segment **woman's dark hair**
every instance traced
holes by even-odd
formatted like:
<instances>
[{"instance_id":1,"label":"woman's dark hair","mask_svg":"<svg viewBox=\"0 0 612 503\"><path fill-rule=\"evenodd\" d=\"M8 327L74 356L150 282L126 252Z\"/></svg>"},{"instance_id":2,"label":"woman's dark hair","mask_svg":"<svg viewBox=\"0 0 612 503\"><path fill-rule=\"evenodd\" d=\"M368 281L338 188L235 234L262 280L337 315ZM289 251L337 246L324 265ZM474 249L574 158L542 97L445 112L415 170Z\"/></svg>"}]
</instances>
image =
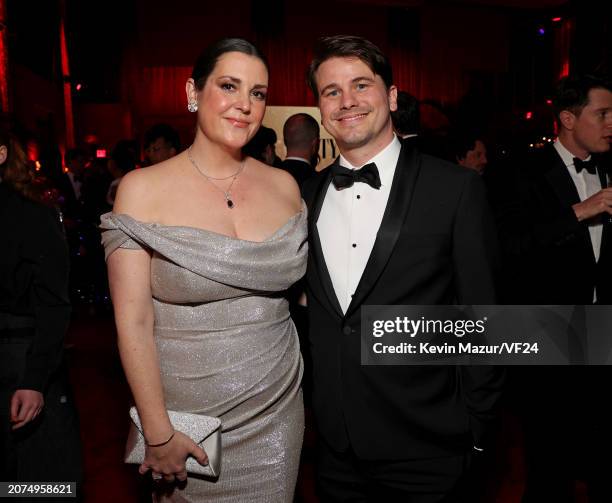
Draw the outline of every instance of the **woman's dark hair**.
<instances>
[{"instance_id":1,"label":"woman's dark hair","mask_svg":"<svg viewBox=\"0 0 612 503\"><path fill-rule=\"evenodd\" d=\"M213 71L220 57L229 52L238 52L255 57L262 61L268 71L268 65L266 60L262 53L252 44L246 40L239 38L224 38L212 44L203 51L197 59L194 65L191 76L194 81L197 90L201 90L204 86L209 76Z\"/></svg>"},{"instance_id":2,"label":"woman's dark hair","mask_svg":"<svg viewBox=\"0 0 612 503\"><path fill-rule=\"evenodd\" d=\"M7 157L4 163L0 167L0 173L2 178L2 182L8 184L17 192L29 199L38 200L40 197L38 188L34 184L34 174L28 165L25 153L19 142L12 133L7 130L2 128L0 131L0 146L5 146L7 150Z\"/></svg>"},{"instance_id":3,"label":"woman's dark hair","mask_svg":"<svg viewBox=\"0 0 612 503\"><path fill-rule=\"evenodd\" d=\"M309 67L307 75L307 81L314 94L315 98L318 99L318 89L315 74L321 64L327 60L334 57L356 58L362 61L371 69L373 73L381 77L387 88L393 84L392 69L389 61L379 48L367 39L358 36L342 35L323 37L318 40L313 51L313 59Z\"/></svg>"},{"instance_id":4,"label":"woman's dark hair","mask_svg":"<svg viewBox=\"0 0 612 503\"><path fill-rule=\"evenodd\" d=\"M260 161L265 162L264 155L267 146L270 146L274 149L277 139L276 132L272 129L262 125L251 139L242 149L242 153L245 155L250 156Z\"/></svg>"}]
</instances>

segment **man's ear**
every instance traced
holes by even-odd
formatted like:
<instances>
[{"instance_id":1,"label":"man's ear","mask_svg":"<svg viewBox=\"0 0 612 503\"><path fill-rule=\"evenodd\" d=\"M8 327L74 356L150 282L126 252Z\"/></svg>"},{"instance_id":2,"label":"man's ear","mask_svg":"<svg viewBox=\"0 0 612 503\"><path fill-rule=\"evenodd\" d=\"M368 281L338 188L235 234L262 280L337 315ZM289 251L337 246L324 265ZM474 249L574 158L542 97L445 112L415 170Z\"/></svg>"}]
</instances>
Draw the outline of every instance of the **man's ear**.
<instances>
[{"instance_id":1,"label":"man's ear","mask_svg":"<svg viewBox=\"0 0 612 503\"><path fill-rule=\"evenodd\" d=\"M318 153L320 146L320 138L314 138L312 141L311 146L311 150L313 154L313 155L317 153Z\"/></svg>"},{"instance_id":2,"label":"man's ear","mask_svg":"<svg viewBox=\"0 0 612 503\"><path fill-rule=\"evenodd\" d=\"M393 85L389 87L388 94L390 112L391 111L393 112L397 110L397 87Z\"/></svg>"},{"instance_id":3,"label":"man's ear","mask_svg":"<svg viewBox=\"0 0 612 503\"><path fill-rule=\"evenodd\" d=\"M567 110L562 110L559 115L560 125L564 128L569 130L573 130L576 119L576 115L572 112Z\"/></svg>"},{"instance_id":4,"label":"man's ear","mask_svg":"<svg viewBox=\"0 0 612 503\"><path fill-rule=\"evenodd\" d=\"M6 145L1 145L0 148L0 165L4 164L6 161L8 154L8 150Z\"/></svg>"}]
</instances>

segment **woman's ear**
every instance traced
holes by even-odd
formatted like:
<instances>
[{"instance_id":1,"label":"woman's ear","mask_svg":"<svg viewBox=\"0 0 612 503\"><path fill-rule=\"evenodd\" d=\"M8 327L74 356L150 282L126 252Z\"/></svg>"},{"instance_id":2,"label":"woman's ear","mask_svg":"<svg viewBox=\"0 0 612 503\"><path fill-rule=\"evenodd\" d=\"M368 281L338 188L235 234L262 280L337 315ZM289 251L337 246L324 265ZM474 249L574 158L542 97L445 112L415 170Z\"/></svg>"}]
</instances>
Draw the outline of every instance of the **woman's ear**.
<instances>
[{"instance_id":1,"label":"woman's ear","mask_svg":"<svg viewBox=\"0 0 612 503\"><path fill-rule=\"evenodd\" d=\"M186 83L186 89L187 105L188 111L193 112L197 111L197 105L198 93L193 79L189 78Z\"/></svg>"}]
</instances>

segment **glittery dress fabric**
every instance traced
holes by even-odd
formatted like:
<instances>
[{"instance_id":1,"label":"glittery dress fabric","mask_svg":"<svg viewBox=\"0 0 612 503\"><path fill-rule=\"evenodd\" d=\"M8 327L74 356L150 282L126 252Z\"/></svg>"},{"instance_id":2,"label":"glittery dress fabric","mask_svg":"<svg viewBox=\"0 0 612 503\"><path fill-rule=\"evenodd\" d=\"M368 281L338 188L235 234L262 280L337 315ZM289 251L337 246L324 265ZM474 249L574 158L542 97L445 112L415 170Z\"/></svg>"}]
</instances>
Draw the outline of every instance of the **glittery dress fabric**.
<instances>
[{"instance_id":1,"label":"glittery dress fabric","mask_svg":"<svg viewBox=\"0 0 612 503\"><path fill-rule=\"evenodd\" d=\"M176 488L169 494L154 493L153 500L161 502L292 502L297 474L304 427L303 408L301 388L302 364L297 334L282 292L305 274L307 251L306 209L304 203L301 211L292 217L270 237L262 242L247 241L196 228L139 222L128 215L108 213L101 217L102 239L107 257L118 248L145 249L151 251L151 285L155 315L154 331L166 404L168 410L183 411L219 417L222 422L222 468L219 480L212 481L190 476L184 489Z\"/></svg>"}]
</instances>

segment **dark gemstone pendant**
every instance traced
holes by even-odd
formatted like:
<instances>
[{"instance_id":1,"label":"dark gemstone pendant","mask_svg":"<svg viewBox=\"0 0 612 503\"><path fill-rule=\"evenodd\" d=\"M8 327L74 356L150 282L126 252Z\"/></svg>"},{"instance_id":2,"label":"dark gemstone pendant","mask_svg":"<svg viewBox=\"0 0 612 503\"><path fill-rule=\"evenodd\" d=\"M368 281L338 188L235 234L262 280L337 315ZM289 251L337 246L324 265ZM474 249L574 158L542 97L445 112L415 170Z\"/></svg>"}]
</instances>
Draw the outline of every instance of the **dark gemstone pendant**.
<instances>
[{"instance_id":1,"label":"dark gemstone pendant","mask_svg":"<svg viewBox=\"0 0 612 503\"><path fill-rule=\"evenodd\" d=\"M231 199L227 199L227 204L228 208L232 209L234 206L234 204L232 200Z\"/></svg>"}]
</instances>

